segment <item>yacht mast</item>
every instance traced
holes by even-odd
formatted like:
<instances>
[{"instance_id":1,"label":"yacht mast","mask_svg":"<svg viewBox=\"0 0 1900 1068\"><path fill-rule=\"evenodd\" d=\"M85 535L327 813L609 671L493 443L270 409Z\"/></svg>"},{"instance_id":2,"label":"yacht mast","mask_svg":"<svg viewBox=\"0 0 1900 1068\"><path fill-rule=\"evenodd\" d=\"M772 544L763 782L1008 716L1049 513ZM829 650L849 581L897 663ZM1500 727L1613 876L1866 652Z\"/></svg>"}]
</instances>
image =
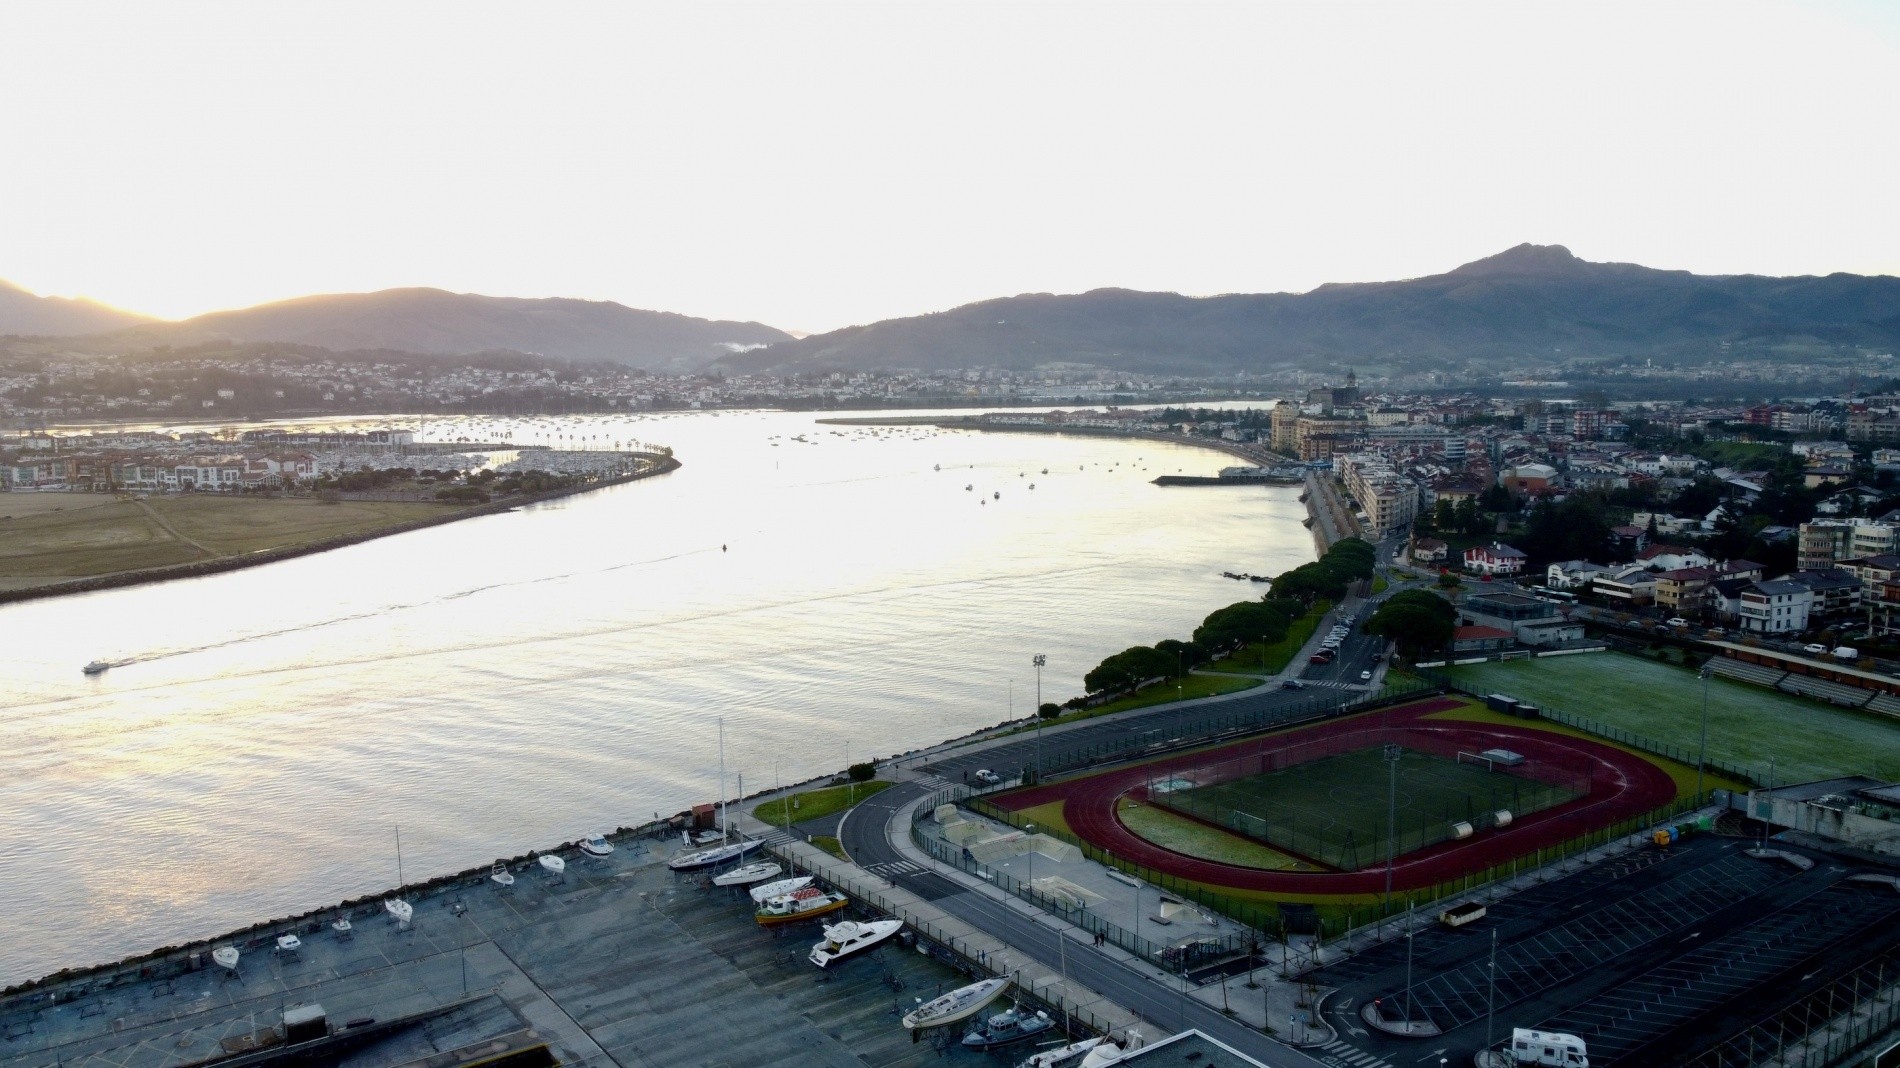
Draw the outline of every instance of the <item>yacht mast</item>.
<instances>
[{"instance_id":1,"label":"yacht mast","mask_svg":"<svg viewBox=\"0 0 1900 1068\"><path fill-rule=\"evenodd\" d=\"M729 822L724 784L725 770L725 765L723 741L723 717L719 717L718 722L719 777L720 807L720 818L722 834L722 844L729 839Z\"/></svg>"}]
</instances>

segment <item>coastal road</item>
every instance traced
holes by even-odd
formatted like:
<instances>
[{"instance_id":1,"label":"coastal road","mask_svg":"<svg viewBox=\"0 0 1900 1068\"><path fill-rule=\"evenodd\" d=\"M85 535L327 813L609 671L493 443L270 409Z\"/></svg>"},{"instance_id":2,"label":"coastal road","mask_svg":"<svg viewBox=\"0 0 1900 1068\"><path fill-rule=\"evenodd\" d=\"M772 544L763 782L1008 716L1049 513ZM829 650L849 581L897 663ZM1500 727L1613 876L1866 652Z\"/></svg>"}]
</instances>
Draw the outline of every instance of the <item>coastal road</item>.
<instances>
[{"instance_id":1,"label":"coastal road","mask_svg":"<svg viewBox=\"0 0 1900 1068\"><path fill-rule=\"evenodd\" d=\"M1276 1068L1327 1068L1323 1063L1269 1038L1123 960L1099 951L1088 942L1069 938L1061 945L1057 922L1015 898L1002 899L972 889L932 871L920 871L893 845L890 836L909 832L897 822L897 811L929 791L917 782L905 782L871 797L851 811L839 834L853 862L932 902L935 906L1009 944L1013 950L1053 971L1064 969L1077 982L1154 1023L1161 1034L1193 1027Z\"/></svg>"}]
</instances>

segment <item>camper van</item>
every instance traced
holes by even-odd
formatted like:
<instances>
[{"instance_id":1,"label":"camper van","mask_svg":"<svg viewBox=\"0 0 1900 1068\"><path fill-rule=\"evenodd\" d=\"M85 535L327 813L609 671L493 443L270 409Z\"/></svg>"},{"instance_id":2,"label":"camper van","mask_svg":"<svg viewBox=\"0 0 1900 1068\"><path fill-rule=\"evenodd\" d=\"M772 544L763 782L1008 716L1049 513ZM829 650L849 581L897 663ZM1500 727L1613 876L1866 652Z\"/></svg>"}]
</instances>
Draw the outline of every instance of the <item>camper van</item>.
<instances>
[{"instance_id":1,"label":"camper van","mask_svg":"<svg viewBox=\"0 0 1900 1068\"><path fill-rule=\"evenodd\" d=\"M1584 1041L1575 1035L1514 1027L1511 1051L1516 1065L1560 1066L1564 1068L1588 1068L1589 1063Z\"/></svg>"}]
</instances>

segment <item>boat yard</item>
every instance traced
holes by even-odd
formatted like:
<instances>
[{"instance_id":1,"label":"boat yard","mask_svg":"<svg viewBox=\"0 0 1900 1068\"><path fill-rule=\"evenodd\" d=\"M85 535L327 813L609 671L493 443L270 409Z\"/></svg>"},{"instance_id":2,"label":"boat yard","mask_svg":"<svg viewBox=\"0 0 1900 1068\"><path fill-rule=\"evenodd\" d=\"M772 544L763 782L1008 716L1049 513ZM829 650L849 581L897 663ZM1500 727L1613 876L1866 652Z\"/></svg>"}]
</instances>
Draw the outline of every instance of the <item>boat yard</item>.
<instances>
[{"instance_id":1,"label":"boat yard","mask_svg":"<svg viewBox=\"0 0 1900 1068\"><path fill-rule=\"evenodd\" d=\"M848 1065L993 1064L991 1057L959 1048L956 1035L930 1035L917 1043L899 1021L904 1012L968 982L967 976L895 939L824 971L807 958L824 934L821 923L801 923L776 932L759 928L744 888L712 888L703 878L678 876L661 863L671 842L622 841L611 857L573 857L560 876L528 863L509 887L483 877L411 901L415 912L406 926L373 901L347 911L350 929L335 929L345 910L316 914L297 927L299 949L279 952L276 928L241 937L237 967L227 971L204 953L199 968L166 978L161 967L101 969L0 1000L0 1061L25 1068L173 1068L236 1057L231 1063L263 1064L286 1012L321 1004L334 1036L331 1062L351 1068L397 1068L460 1050L456 1063L531 1064L537 1046L561 1064L644 1066L694 1063Z\"/></svg>"}]
</instances>

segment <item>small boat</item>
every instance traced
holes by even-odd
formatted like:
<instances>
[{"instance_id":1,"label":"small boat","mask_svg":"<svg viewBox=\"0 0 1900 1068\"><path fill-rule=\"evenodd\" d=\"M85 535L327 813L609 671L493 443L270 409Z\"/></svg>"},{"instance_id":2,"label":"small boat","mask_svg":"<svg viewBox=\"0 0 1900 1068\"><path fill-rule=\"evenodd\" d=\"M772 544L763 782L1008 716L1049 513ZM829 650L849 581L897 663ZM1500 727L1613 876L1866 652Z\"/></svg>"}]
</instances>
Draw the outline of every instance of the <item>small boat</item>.
<instances>
[{"instance_id":1,"label":"small boat","mask_svg":"<svg viewBox=\"0 0 1900 1068\"><path fill-rule=\"evenodd\" d=\"M1132 1045L1126 1048L1113 1042L1105 1041L1087 1054L1079 1068L1103 1068L1121 1062L1127 1053L1136 1047Z\"/></svg>"},{"instance_id":2,"label":"small boat","mask_svg":"<svg viewBox=\"0 0 1900 1068\"><path fill-rule=\"evenodd\" d=\"M111 664L104 661L95 660L85 665L82 669L83 673L90 676L100 674L108 670Z\"/></svg>"},{"instance_id":3,"label":"small boat","mask_svg":"<svg viewBox=\"0 0 1900 1068\"><path fill-rule=\"evenodd\" d=\"M610 843L600 833L592 833L577 843L579 848L585 853L594 857L604 857L610 855L614 850L614 846Z\"/></svg>"},{"instance_id":4,"label":"small boat","mask_svg":"<svg viewBox=\"0 0 1900 1068\"><path fill-rule=\"evenodd\" d=\"M287 934L276 938L276 947L279 951L288 952L297 952L302 946L300 938L294 934Z\"/></svg>"},{"instance_id":5,"label":"small boat","mask_svg":"<svg viewBox=\"0 0 1900 1068\"><path fill-rule=\"evenodd\" d=\"M1045 468L1041 470L1041 474L1046 475L1050 472Z\"/></svg>"},{"instance_id":6,"label":"small boat","mask_svg":"<svg viewBox=\"0 0 1900 1068\"><path fill-rule=\"evenodd\" d=\"M973 490L973 484L966 484L966 492Z\"/></svg>"},{"instance_id":7,"label":"small boat","mask_svg":"<svg viewBox=\"0 0 1900 1068\"><path fill-rule=\"evenodd\" d=\"M902 930L903 922L899 920L880 920L866 923L848 921L824 927L825 938L813 946L808 959L822 969L871 948L894 936Z\"/></svg>"},{"instance_id":8,"label":"small boat","mask_svg":"<svg viewBox=\"0 0 1900 1068\"><path fill-rule=\"evenodd\" d=\"M668 867L675 872L690 871L719 866L742 857L747 853L763 844L761 840L754 839L734 842L713 848L683 854L668 861Z\"/></svg>"},{"instance_id":9,"label":"small boat","mask_svg":"<svg viewBox=\"0 0 1900 1068\"><path fill-rule=\"evenodd\" d=\"M933 466L933 471L940 471L942 465L938 464Z\"/></svg>"},{"instance_id":10,"label":"small boat","mask_svg":"<svg viewBox=\"0 0 1900 1068\"><path fill-rule=\"evenodd\" d=\"M400 923L407 924L413 917L413 905L399 898L397 899L390 899L385 902L385 910Z\"/></svg>"},{"instance_id":11,"label":"small boat","mask_svg":"<svg viewBox=\"0 0 1900 1068\"><path fill-rule=\"evenodd\" d=\"M1002 994L1011 981L1006 977L997 977L980 981L954 990L916 1008L902 1018L902 1024L907 1030L949 1025L971 1017Z\"/></svg>"},{"instance_id":12,"label":"small boat","mask_svg":"<svg viewBox=\"0 0 1900 1068\"><path fill-rule=\"evenodd\" d=\"M763 903L772 898L792 893L811 885L814 877L808 875L776 881L751 889L749 893L755 903Z\"/></svg>"},{"instance_id":13,"label":"small boat","mask_svg":"<svg viewBox=\"0 0 1900 1068\"><path fill-rule=\"evenodd\" d=\"M236 971L240 957L240 951L235 947L227 945L218 947L213 950L211 955L214 962L220 966L232 971Z\"/></svg>"},{"instance_id":14,"label":"small boat","mask_svg":"<svg viewBox=\"0 0 1900 1068\"><path fill-rule=\"evenodd\" d=\"M331 924L332 929L340 934L348 934L352 932L353 928L350 920L346 918L340 917Z\"/></svg>"},{"instance_id":15,"label":"small boat","mask_svg":"<svg viewBox=\"0 0 1900 1068\"><path fill-rule=\"evenodd\" d=\"M727 836L724 832L717 830L704 830L689 835L682 831L683 842L688 845L706 845L711 843L724 841Z\"/></svg>"},{"instance_id":16,"label":"small boat","mask_svg":"<svg viewBox=\"0 0 1900 1068\"><path fill-rule=\"evenodd\" d=\"M1015 1007L990 1017L981 1025L963 1036L962 1045L970 1049L987 1050L1025 1040L1052 1029L1055 1023L1044 1013L1025 1014Z\"/></svg>"},{"instance_id":17,"label":"small boat","mask_svg":"<svg viewBox=\"0 0 1900 1068\"><path fill-rule=\"evenodd\" d=\"M1097 1036L1040 1052L1021 1062L1016 1068L1078 1068L1088 1054L1104 1043L1105 1038Z\"/></svg>"},{"instance_id":18,"label":"small boat","mask_svg":"<svg viewBox=\"0 0 1900 1068\"><path fill-rule=\"evenodd\" d=\"M993 499L1000 499L1000 491L995 491L993 494Z\"/></svg>"},{"instance_id":19,"label":"small boat","mask_svg":"<svg viewBox=\"0 0 1900 1068\"><path fill-rule=\"evenodd\" d=\"M563 858L552 854L546 854L538 858L539 864L549 872L558 875L564 874L566 863Z\"/></svg>"},{"instance_id":20,"label":"small boat","mask_svg":"<svg viewBox=\"0 0 1900 1068\"><path fill-rule=\"evenodd\" d=\"M815 887L808 887L790 894L768 899L755 913L755 921L762 926L771 927L813 919L841 910L849 904L848 899L842 894L820 890Z\"/></svg>"},{"instance_id":21,"label":"small boat","mask_svg":"<svg viewBox=\"0 0 1900 1068\"><path fill-rule=\"evenodd\" d=\"M505 863L498 861L493 866L489 878L494 882L503 887L512 886L515 881L515 876L509 872Z\"/></svg>"},{"instance_id":22,"label":"small boat","mask_svg":"<svg viewBox=\"0 0 1900 1068\"><path fill-rule=\"evenodd\" d=\"M745 886L777 878L784 870L779 864L767 861L761 861L742 866L714 877L712 881L715 886Z\"/></svg>"}]
</instances>

